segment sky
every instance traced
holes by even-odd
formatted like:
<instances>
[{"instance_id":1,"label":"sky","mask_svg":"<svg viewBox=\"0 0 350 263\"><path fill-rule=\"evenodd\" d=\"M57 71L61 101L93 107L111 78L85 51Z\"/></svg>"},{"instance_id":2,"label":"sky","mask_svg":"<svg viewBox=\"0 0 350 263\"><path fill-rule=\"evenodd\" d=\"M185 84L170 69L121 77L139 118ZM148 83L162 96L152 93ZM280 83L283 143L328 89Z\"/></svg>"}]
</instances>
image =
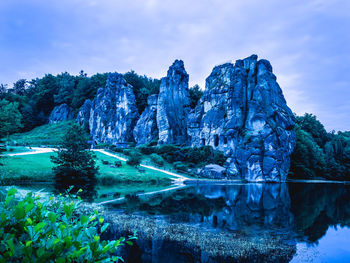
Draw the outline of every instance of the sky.
<instances>
[{"instance_id":1,"label":"sky","mask_svg":"<svg viewBox=\"0 0 350 263\"><path fill-rule=\"evenodd\" d=\"M29 0L0 0L0 82L12 86L15 81L22 78L30 79L42 76L46 73L56 74L67 71L72 74L78 74L81 69L90 75L105 72L126 72L132 69L138 73L157 78L165 76L168 68L175 59L182 59L190 76L190 86L197 84L204 88L205 79L215 65L247 57L254 54L271 62L275 74L290 108L300 116L306 112L315 114L328 131L350 130L350 1L343 0L191 0Z\"/></svg>"}]
</instances>

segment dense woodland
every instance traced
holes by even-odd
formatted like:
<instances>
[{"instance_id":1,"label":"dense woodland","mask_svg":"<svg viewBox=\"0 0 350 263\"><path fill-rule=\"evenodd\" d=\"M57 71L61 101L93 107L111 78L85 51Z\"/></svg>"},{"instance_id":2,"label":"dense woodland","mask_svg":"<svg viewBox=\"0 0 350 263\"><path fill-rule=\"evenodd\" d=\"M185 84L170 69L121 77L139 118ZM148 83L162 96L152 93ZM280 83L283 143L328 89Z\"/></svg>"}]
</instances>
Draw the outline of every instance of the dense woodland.
<instances>
[{"instance_id":1,"label":"dense woodland","mask_svg":"<svg viewBox=\"0 0 350 263\"><path fill-rule=\"evenodd\" d=\"M28 131L47 122L52 109L56 106L65 103L73 108L77 112L86 99L93 99L98 89L105 85L108 73L98 74L89 77L82 70L79 75L73 76L66 72L56 76L48 74L43 77L28 81L23 79L19 80L10 88L0 83L0 120L1 124L0 131L0 139L12 133ZM295 129L297 137L297 144L292 159L289 177L301 179L322 178L342 180L350 180L350 132L334 132L328 133L314 115L309 114L302 116L297 116ZM146 108L148 95L159 93L160 80L139 75L133 71L124 74L125 81L133 86L139 114ZM197 84L190 89L191 108L195 107L203 93Z\"/></svg>"}]
</instances>

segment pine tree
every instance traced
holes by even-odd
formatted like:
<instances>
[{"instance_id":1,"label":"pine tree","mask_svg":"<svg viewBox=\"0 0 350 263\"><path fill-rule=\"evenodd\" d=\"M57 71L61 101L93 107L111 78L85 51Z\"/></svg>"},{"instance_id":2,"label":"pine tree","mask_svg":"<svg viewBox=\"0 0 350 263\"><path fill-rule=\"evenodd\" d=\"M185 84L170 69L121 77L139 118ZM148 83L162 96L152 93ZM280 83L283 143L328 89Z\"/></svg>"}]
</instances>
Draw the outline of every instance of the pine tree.
<instances>
[{"instance_id":1,"label":"pine tree","mask_svg":"<svg viewBox=\"0 0 350 263\"><path fill-rule=\"evenodd\" d=\"M52 156L51 161L57 165L53 168L56 178L56 182L64 186L74 185L75 186L80 186L89 183L95 183L96 178L95 176L98 171L98 167L96 167L92 152L88 150L89 146L88 141L88 136L82 127L74 123L68 130L66 134L65 134L57 152L57 156Z\"/></svg>"}]
</instances>

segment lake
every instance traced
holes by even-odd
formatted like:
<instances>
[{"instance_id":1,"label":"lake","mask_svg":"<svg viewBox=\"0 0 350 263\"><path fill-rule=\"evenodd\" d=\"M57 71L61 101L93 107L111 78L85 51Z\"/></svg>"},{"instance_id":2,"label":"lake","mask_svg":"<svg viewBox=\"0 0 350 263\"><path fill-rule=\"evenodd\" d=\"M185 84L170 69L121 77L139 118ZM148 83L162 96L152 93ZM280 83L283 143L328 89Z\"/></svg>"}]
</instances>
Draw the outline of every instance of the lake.
<instances>
[{"instance_id":1,"label":"lake","mask_svg":"<svg viewBox=\"0 0 350 263\"><path fill-rule=\"evenodd\" d=\"M103 238L110 239L129 234L134 230L138 231L138 242L132 247L127 246L120 252L127 262L284 262L350 262L350 184L336 183L285 183L281 184L239 183L224 185L192 182L185 185L179 185L168 191L159 192L157 189L153 194L127 195L126 198L118 197L114 201L104 204L106 219L112 224ZM118 186L114 191L118 192Z\"/></svg>"}]
</instances>

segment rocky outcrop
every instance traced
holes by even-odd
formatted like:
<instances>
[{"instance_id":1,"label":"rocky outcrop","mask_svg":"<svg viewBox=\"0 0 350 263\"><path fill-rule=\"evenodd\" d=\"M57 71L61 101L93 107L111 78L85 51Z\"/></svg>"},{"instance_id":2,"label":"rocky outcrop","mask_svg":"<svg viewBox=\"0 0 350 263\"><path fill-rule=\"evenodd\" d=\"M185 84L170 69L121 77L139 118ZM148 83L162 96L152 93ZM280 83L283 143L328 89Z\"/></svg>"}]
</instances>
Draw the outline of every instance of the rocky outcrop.
<instances>
[{"instance_id":1,"label":"rocky outcrop","mask_svg":"<svg viewBox=\"0 0 350 263\"><path fill-rule=\"evenodd\" d=\"M135 100L135 96L131 85L127 84L122 75L118 73L110 73L107 79L106 87L99 89L95 98L92 103L90 112L89 121L90 134L91 134L95 143L108 143L116 145L125 145L130 142L134 142L133 134L133 130L137 121L139 116Z\"/></svg>"},{"instance_id":2,"label":"rocky outcrop","mask_svg":"<svg viewBox=\"0 0 350 263\"><path fill-rule=\"evenodd\" d=\"M207 165L203 168L201 170L199 175L202 177L213 179L225 179L226 177L226 169L223 167L219 165L215 164L210 164L208 165Z\"/></svg>"},{"instance_id":3,"label":"rocky outcrop","mask_svg":"<svg viewBox=\"0 0 350 263\"><path fill-rule=\"evenodd\" d=\"M290 156L295 146L294 119L292 112L288 107L274 75L270 63L266 60L258 60L256 54L243 60L238 60L235 64L227 63L214 68L211 74L206 80L206 87L203 97L195 109L191 113L189 117L188 128L192 146L210 145L217 149L222 151L229 157L226 166L231 176L238 176L249 181L284 181L288 173L290 161Z\"/></svg>"},{"instance_id":4,"label":"rocky outcrop","mask_svg":"<svg viewBox=\"0 0 350 263\"><path fill-rule=\"evenodd\" d=\"M49 117L49 123L56 123L62 121L70 120L73 119L73 109L66 104L61 104L61 105L54 107Z\"/></svg>"},{"instance_id":5,"label":"rocky outcrop","mask_svg":"<svg viewBox=\"0 0 350 263\"><path fill-rule=\"evenodd\" d=\"M88 130L89 128L90 110L91 112L92 103L90 99L86 100L80 109L77 116L76 120L84 129Z\"/></svg>"},{"instance_id":6,"label":"rocky outcrop","mask_svg":"<svg viewBox=\"0 0 350 263\"><path fill-rule=\"evenodd\" d=\"M190 111L190 99L188 87L189 76L185 70L183 61L177 60L170 66L166 77L162 78L159 94L148 97L148 106L139 118L132 87L126 83L121 74L115 73L109 75L106 86L98 91L97 95L93 102L86 101L78 114L77 121L86 127L87 123L94 141L98 143L110 143L115 145L124 146L129 142L135 141L139 144L148 143L158 139L158 144L171 144L188 145L196 147L209 145L218 150L223 151L227 159L224 176L228 178L238 177L250 181L285 181L288 173L290 162L290 156L295 147L294 118L293 113L288 107L270 64L267 60L259 60L255 54L243 60L237 60L234 64L228 63L215 67L207 79L204 94L194 109Z\"/></svg>"},{"instance_id":7,"label":"rocky outcrop","mask_svg":"<svg viewBox=\"0 0 350 263\"><path fill-rule=\"evenodd\" d=\"M159 144L184 144L188 143L187 124L188 115L190 107L190 103L188 89L189 76L185 70L183 61L179 60L176 60L167 72L167 77L162 78L159 92L157 110L157 124L159 131Z\"/></svg>"},{"instance_id":8,"label":"rocky outcrop","mask_svg":"<svg viewBox=\"0 0 350 263\"><path fill-rule=\"evenodd\" d=\"M158 140L157 116L157 104L158 96L159 95L155 94L154 95L150 95L147 100L148 104L146 108L142 113L134 129L133 134L137 145L149 143L155 140Z\"/></svg>"}]
</instances>

